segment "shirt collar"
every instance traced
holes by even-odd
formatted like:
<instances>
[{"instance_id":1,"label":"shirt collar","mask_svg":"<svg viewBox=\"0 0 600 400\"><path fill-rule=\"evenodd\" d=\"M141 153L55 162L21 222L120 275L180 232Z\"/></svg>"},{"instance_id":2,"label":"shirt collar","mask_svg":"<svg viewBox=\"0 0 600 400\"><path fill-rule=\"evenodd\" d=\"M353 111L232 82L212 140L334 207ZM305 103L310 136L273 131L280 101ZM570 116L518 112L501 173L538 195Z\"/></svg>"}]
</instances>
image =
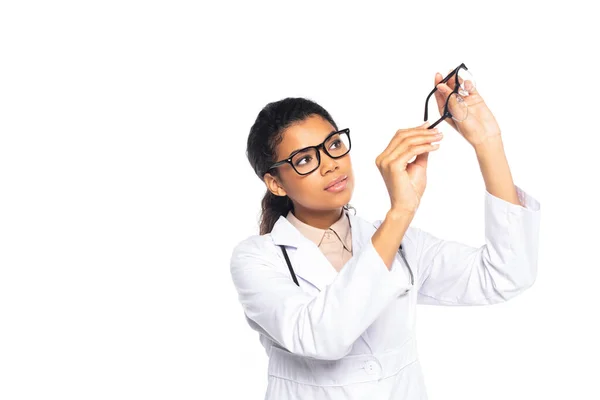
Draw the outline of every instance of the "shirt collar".
<instances>
[{"instance_id":1,"label":"shirt collar","mask_svg":"<svg viewBox=\"0 0 600 400\"><path fill-rule=\"evenodd\" d=\"M350 219L347 214L347 210L344 209L339 219L331 225L329 229L320 229L307 224L301 221L293 214L291 210L286 214L286 219L306 237L318 246L320 245L326 231L331 230L335 233L347 251L352 252L352 243Z\"/></svg>"}]
</instances>

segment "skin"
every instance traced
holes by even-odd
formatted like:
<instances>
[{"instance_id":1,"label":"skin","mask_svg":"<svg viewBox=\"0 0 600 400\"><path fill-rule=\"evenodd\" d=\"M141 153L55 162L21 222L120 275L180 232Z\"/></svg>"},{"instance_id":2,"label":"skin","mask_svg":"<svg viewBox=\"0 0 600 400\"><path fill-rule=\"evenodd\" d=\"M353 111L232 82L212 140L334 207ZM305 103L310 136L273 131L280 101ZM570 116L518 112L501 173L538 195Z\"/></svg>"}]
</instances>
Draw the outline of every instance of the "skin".
<instances>
[{"instance_id":1,"label":"skin","mask_svg":"<svg viewBox=\"0 0 600 400\"><path fill-rule=\"evenodd\" d=\"M332 159L320 148L321 163L318 168L310 174L302 176L296 173L289 163L278 167L279 178L268 173L264 175L266 187L274 194L278 196L288 195L294 206L294 215L301 221L309 225L322 229L327 229L341 217L344 206L350 201L354 188L354 177L350 155L351 152L338 159ZM276 160L286 159L295 150L306 147L320 144L332 131L337 130L328 121L317 115L313 115L302 121L295 124L284 131L282 140L276 148ZM331 181L343 175L347 176L346 188L342 192L334 193L323 190Z\"/></svg>"}]
</instances>

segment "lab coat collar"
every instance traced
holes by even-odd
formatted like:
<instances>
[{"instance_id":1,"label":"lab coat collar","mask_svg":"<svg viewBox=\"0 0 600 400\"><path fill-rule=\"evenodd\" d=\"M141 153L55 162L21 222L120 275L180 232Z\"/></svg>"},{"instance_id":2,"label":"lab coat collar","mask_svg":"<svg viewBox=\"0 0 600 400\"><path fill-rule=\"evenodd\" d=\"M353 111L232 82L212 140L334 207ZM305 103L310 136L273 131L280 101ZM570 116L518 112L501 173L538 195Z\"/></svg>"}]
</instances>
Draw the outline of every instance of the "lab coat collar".
<instances>
[{"instance_id":1,"label":"lab coat collar","mask_svg":"<svg viewBox=\"0 0 600 400\"><path fill-rule=\"evenodd\" d=\"M346 250L351 253L352 251L351 235L349 219L347 210L342 210L338 219L328 229L324 229L311 226L298 219L294 214L292 210L287 213L286 217L302 234L318 246L320 246L325 237L326 232L332 231Z\"/></svg>"},{"instance_id":2,"label":"lab coat collar","mask_svg":"<svg viewBox=\"0 0 600 400\"><path fill-rule=\"evenodd\" d=\"M271 232L271 236L275 245L285 245L293 268L296 275L309 282L321 291L336 278L338 272L314 242L311 241L306 237L282 215L275 223ZM352 255L358 254L365 240L369 240L376 229L374 225L346 210L350 220L352 240Z\"/></svg>"}]
</instances>

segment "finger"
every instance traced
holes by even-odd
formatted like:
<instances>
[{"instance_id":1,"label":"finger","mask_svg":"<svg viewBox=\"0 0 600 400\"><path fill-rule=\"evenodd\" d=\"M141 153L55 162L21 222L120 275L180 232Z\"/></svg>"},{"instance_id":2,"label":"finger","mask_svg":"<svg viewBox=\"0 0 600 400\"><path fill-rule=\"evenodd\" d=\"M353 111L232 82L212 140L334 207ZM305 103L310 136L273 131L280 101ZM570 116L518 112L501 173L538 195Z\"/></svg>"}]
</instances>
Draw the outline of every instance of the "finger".
<instances>
[{"instance_id":1,"label":"finger","mask_svg":"<svg viewBox=\"0 0 600 400\"><path fill-rule=\"evenodd\" d=\"M397 147L405 146L405 147L422 144L423 143L430 143L438 140L443 137L443 133L438 130L438 128L433 128L435 129L425 131L425 132L419 135L415 135L403 137L403 138L399 143Z\"/></svg>"},{"instance_id":2,"label":"finger","mask_svg":"<svg viewBox=\"0 0 600 400\"><path fill-rule=\"evenodd\" d=\"M439 89L435 91L436 98L437 97L440 95L440 86L444 84L439 83L443 80L443 75L442 77L441 73L437 72L434 79L434 84L437 89Z\"/></svg>"},{"instance_id":3,"label":"finger","mask_svg":"<svg viewBox=\"0 0 600 400\"><path fill-rule=\"evenodd\" d=\"M472 94L478 94L476 88L473 84L473 82L468 79L466 80L457 73L456 76L451 77L447 83L446 81L446 85L452 92L456 85L456 81L458 78L458 83L461 87L460 91L462 96L465 97ZM464 93L466 90L467 94Z\"/></svg>"},{"instance_id":4,"label":"finger","mask_svg":"<svg viewBox=\"0 0 600 400\"><path fill-rule=\"evenodd\" d=\"M427 120L425 123L416 127L412 128L398 129L392 138L392 140L397 137L400 136L407 134L411 134L412 132L419 131L425 129L429 126L429 122Z\"/></svg>"},{"instance_id":5,"label":"finger","mask_svg":"<svg viewBox=\"0 0 600 400\"><path fill-rule=\"evenodd\" d=\"M438 149L441 144L437 143L435 144L425 144L418 146L411 147L409 150L404 153L402 153L399 157L392 161L394 163L399 163L403 165L407 164L409 160L416 156L418 156L426 152L434 151Z\"/></svg>"},{"instance_id":6,"label":"finger","mask_svg":"<svg viewBox=\"0 0 600 400\"><path fill-rule=\"evenodd\" d=\"M435 95L439 110L440 110L440 115L441 115L443 111L442 111L445 105L449 95L452 93L452 90L447 84L443 83L439 83L435 85L437 89Z\"/></svg>"},{"instance_id":7,"label":"finger","mask_svg":"<svg viewBox=\"0 0 600 400\"><path fill-rule=\"evenodd\" d=\"M423 129L424 129L428 132L429 131L431 131L431 127L430 129L431 123L428 121L426 121L426 122L418 127L418 128Z\"/></svg>"},{"instance_id":8,"label":"finger","mask_svg":"<svg viewBox=\"0 0 600 400\"><path fill-rule=\"evenodd\" d=\"M473 84L470 80L466 80L458 74L457 75L457 76L450 79L451 83L452 84L447 86L453 90L456 86L456 80L458 80L458 85L460 86L459 93L461 95L464 97L475 93L475 88Z\"/></svg>"},{"instance_id":9,"label":"finger","mask_svg":"<svg viewBox=\"0 0 600 400\"><path fill-rule=\"evenodd\" d=\"M445 84L451 91L454 89L455 85L456 75L458 74L455 74L451 76ZM450 69L447 75L449 75L453 70L454 69Z\"/></svg>"},{"instance_id":10,"label":"finger","mask_svg":"<svg viewBox=\"0 0 600 400\"><path fill-rule=\"evenodd\" d=\"M416 130L420 130L428 128L430 126L430 122L429 121L425 121L424 123L413 128L403 129L398 130L397 132L408 132Z\"/></svg>"},{"instance_id":11,"label":"finger","mask_svg":"<svg viewBox=\"0 0 600 400\"><path fill-rule=\"evenodd\" d=\"M428 158L431 151L437 150L439 147L438 145L436 148L418 155L417 156L413 162L413 164L419 165L420 166L424 168L427 168L428 162Z\"/></svg>"},{"instance_id":12,"label":"finger","mask_svg":"<svg viewBox=\"0 0 600 400\"><path fill-rule=\"evenodd\" d=\"M437 150L437 148L429 151L427 151L417 155L414 159L415 160L409 160L409 164L415 164L421 167L426 170L427 169L428 161L429 154L433 151Z\"/></svg>"},{"instance_id":13,"label":"finger","mask_svg":"<svg viewBox=\"0 0 600 400\"><path fill-rule=\"evenodd\" d=\"M478 94L477 90L475 86L471 80L466 80L463 85L463 87L468 93L468 95L471 95Z\"/></svg>"},{"instance_id":14,"label":"finger","mask_svg":"<svg viewBox=\"0 0 600 400\"><path fill-rule=\"evenodd\" d=\"M426 134L424 135L416 136L407 138L400 143L393 151L389 153L387 162L390 162L397 158L401 157L402 154L406 152L410 152L411 148L424 145L430 145L431 143L440 141L444 136L440 134Z\"/></svg>"},{"instance_id":15,"label":"finger","mask_svg":"<svg viewBox=\"0 0 600 400\"><path fill-rule=\"evenodd\" d=\"M427 122L422 125L416 128L398 130L394 136L390 141L388 145L378 158L379 159L385 159L394 149L398 147L399 143L405 138L417 135L430 134L434 134L439 133L439 128L429 129L428 130L429 122Z\"/></svg>"},{"instance_id":16,"label":"finger","mask_svg":"<svg viewBox=\"0 0 600 400\"><path fill-rule=\"evenodd\" d=\"M439 76L441 78L441 74L437 73L435 81L436 81L436 88L438 89L435 93L439 92L447 94L452 91L454 87L453 83L454 79L453 77L448 80L448 81L444 83L440 83L443 79L438 79Z\"/></svg>"},{"instance_id":17,"label":"finger","mask_svg":"<svg viewBox=\"0 0 600 400\"><path fill-rule=\"evenodd\" d=\"M434 81L435 86L437 86L443 79L442 73L436 72L435 76Z\"/></svg>"},{"instance_id":18,"label":"finger","mask_svg":"<svg viewBox=\"0 0 600 400\"><path fill-rule=\"evenodd\" d=\"M407 131L395 136L390 142L388 146L390 152L395 150L399 146L403 143L410 145L412 143L420 143L422 140L419 138L426 138L440 133L440 131L437 127L433 129L429 129L424 127L425 128L414 129Z\"/></svg>"}]
</instances>

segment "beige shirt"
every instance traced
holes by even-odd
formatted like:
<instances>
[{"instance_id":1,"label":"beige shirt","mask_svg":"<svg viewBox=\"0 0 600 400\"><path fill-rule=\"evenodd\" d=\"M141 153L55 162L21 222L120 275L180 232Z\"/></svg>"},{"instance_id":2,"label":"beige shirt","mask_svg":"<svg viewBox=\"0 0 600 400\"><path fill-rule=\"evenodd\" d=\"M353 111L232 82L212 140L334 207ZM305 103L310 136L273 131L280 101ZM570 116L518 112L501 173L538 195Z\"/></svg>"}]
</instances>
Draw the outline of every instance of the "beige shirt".
<instances>
[{"instance_id":1,"label":"beige shirt","mask_svg":"<svg viewBox=\"0 0 600 400\"><path fill-rule=\"evenodd\" d=\"M303 234L303 235L316 244L335 269L339 272L345 264L352 256L352 239L350 221L346 210L344 209L340 218L328 229L322 229L311 226L301 221L290 211L289 211L285 218Z\"/></svg>"}]
</instances>

